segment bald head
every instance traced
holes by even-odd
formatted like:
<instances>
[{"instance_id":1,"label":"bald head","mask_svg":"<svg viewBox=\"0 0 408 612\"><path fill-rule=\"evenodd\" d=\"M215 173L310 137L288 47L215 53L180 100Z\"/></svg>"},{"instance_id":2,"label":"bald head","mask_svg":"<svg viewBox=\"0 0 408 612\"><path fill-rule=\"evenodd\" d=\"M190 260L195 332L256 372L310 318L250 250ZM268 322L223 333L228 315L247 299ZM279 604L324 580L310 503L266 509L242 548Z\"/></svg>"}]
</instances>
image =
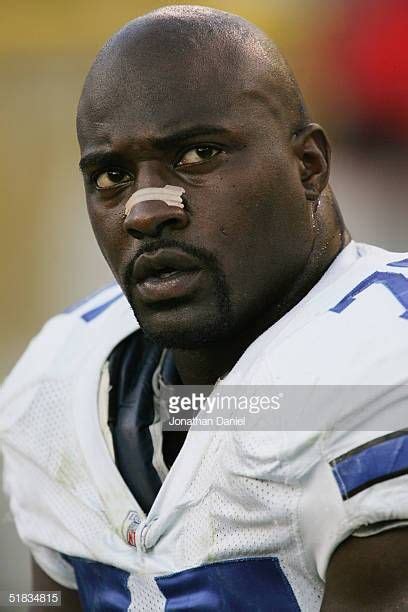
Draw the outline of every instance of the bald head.
<instances>
[{"instance_id":1,"label":"bald head","mask_svg":"<svg viewBox=\"0 0 408 612\"><path fill-rule=\"evenodd\" d=\"M301 93L289 66L276 46L262 31L241 17L221 11L200 6L182 6L164 7L131 21L109 39L98 55L87 77L79 105L78 126L80 136L84 116L91 114L100 118L106 113L107 100L118 111L118 92L127 100L129 93L135 103L147 93L152 101L174 100L174 91L186 88L199 88L211 82L214 97L224 94L233 98L234 89L240 88L242 93L268 106L272 114L294 132L305 126L309 120Z\"/></svg>"}]
</instances>

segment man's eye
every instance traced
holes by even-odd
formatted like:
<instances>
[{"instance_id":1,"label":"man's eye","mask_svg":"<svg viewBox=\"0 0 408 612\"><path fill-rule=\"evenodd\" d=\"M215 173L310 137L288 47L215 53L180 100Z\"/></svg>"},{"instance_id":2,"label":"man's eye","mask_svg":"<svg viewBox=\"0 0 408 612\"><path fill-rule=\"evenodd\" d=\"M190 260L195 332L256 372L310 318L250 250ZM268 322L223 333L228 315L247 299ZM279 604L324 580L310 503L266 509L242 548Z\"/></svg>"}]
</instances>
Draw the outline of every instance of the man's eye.
<instances>
[{"instance_id":1,"label":"man's eye","mask_svg":"<svg viewBox=\"0 0 408 612\"><path fill-rule=\"evenodd\" d=\"M193 148L192 148L185 153L178 162L176 166L180 166L192 164L202 163L209 160L219 154L221 150L215 147L211 146L198 146Z\"/></svg>"},{"instance_id":2,"label":"man's eye","mask_svg":"<svg viewBox=\"0 0 408 612\"><path fill-rule=\"evenodd\" d=\"M97 175L95 175L94 179L96 186L100 189L106 189L111 188L118 185L127 183L131 180L131 176L123 170L119 169L111 169Z\"/></svg>"}]
</instances>

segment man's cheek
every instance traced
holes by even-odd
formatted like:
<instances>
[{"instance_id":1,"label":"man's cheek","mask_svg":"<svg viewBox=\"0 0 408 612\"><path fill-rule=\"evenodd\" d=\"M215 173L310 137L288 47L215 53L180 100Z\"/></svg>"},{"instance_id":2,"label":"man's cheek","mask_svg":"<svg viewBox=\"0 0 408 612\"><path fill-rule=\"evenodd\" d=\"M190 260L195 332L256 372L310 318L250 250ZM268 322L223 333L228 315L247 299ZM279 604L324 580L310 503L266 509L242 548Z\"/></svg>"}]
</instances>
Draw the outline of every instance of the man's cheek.
<instances>
[{"instance_id":1,"label":"man's cheek","mask_svg":"<svg viewBox=\"0 0 408 612\"><path fill-rule=\"evenodd\" d=\"M95 236L102 253L110 267L115 274L119 269L126 250L126 234L118 229L116 224L107 222L106 217L102 219L95 217L91 220Z\"/></svg>"}]
</instances>

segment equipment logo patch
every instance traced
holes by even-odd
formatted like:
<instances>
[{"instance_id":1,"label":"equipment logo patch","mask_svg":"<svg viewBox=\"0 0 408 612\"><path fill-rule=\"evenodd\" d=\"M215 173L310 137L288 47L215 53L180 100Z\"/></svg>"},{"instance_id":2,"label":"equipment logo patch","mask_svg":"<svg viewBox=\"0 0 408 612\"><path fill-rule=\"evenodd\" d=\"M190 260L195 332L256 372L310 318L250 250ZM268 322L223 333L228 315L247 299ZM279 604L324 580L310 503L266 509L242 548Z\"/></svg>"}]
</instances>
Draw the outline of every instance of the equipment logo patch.
<instances>
[{"instance_id":1,"label":"equipment logo patch","mask_svg":"<svg viewBox=\"0 0 408 612\"><path fill-rule=\"evenodd\" d=\"M137 531L141 522L137 512L135 511L130 511L127 516L123 524L123 535L126 543L132 546L137 547Z\"/></svg>"}]
</instances>

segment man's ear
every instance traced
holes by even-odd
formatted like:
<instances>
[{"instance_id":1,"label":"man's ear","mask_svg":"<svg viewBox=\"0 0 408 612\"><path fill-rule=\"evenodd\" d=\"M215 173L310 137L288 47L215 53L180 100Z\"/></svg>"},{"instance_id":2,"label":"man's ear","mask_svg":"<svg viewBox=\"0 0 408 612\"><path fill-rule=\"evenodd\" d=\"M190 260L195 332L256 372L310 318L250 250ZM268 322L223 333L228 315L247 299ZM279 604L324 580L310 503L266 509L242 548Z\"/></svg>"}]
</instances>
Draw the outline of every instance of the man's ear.
<instances>
[{"instance_id":1,"label":"man's ear","mask_svg":"<svg viewBox=\"0 0 408 612\"><path fill-rule=\"evenodd\" d=\"M317 201L321 193L328 184L330 165L330 146L324 130L317 124L312 123L294 134L292 138L292 146L299 163L300 178L304 187L306 199L312 201Z\"/></svg>"}]
</instances>

